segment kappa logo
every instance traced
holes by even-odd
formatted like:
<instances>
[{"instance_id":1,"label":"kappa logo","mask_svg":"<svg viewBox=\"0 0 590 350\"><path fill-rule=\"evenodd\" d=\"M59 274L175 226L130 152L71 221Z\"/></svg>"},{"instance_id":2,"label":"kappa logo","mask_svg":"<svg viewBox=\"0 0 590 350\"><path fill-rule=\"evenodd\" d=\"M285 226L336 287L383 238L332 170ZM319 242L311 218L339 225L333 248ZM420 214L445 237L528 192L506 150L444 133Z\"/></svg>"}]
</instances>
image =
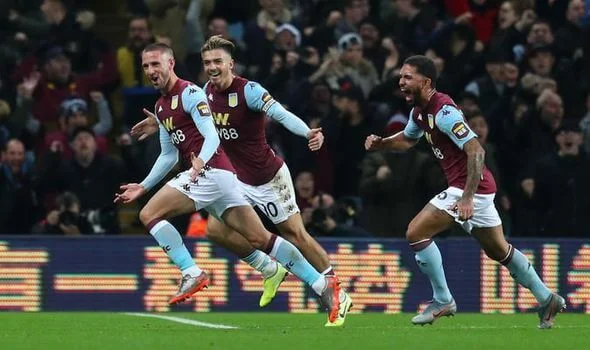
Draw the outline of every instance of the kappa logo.
<instances>
[{"instance_id":1,"label":"kappa logo","mask_svg":"<svg viewBox=\"0 0 590 350\"><path fill-rule=\"evenodd\" d=\"M162 106L159 106L158 112L162 112L163 110Z\"/></svg>"},{"instance_id":2,"label":"kappa logo","mask_svg":"<svg viewBox=\"0 0 590 350\"><path fill-rule=\"evenodd\" d=\"M444 109L442 115L443 113L443 116L449 115L450 113L450 111L446 109Z\"/></svg>"},{"instance_id":3,"label":"kappa logo","mask_svg":"<svg viewBox=\"0 0 590 350\"><path fill-rule=\"evenodd\" d=\"M190 88L189 91L189 95L190 95L197 92L198 91L194 88Z\"/></svg>"},{"instance_id":4,"label":"kappa logo","mask_svg":"<svg viewBox=\"0 0 590 350\"><path fill-rule=\"evenodd\" d=\"M184 191L189 192L190 192L190 185L188 184L184 184L182 187Z\"/></svg>"},{"instance_id":5,"label":"kappa logo","mask_svg":"<svg viewBox=\"0 0 590 350\"><path fill-rule=\"evenodd\" d=\"M469 134L469 130L463 122L458 122L453 125L452 130L453 134L459 139L461 139L465 137Z\"/></svg>"},{"instance_id":6,"label":"kappa logo","mask_svg":"<svg viewBox=\"0 0 590 350\"><path fill-rule=\"evenodd\" d=\"M437 198L440 200L445 200L447 198L447 194L446 191L445 191L441 192L441 193L437 195Z\"/></svg>"},{"instance_id":7,"label":"kappa logo","mask_svg":"<svg viewBox=\"0 0 590 350\"><path fill-rule=\"evenodd\" d=\"M201 101L203 102L199 102L196 107L199 112L200 115L204 117L206 117L211 116L211 112L207 104L208 103Z\"/></svg>"}]
</instances>

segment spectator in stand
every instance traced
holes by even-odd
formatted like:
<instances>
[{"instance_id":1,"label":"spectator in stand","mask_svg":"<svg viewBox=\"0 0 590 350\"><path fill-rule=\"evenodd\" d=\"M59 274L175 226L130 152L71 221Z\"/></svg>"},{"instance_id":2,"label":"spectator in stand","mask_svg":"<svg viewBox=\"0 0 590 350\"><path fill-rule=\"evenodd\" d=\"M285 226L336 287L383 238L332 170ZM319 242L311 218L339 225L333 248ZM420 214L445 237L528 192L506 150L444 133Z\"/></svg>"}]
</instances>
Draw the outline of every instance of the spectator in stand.
<instances>
[{"instance_id":1,"label":"spectator in stand","mask_svg":"<svg viewBox=\"0 0 590 350\"><path fill-rule=\"evenodd\" d=\"M563 101L560 95L550 90L544 90L537 99L536 107L537 113L531 116L529 120L528 131L528 149L526 153L531 161L535 161L546 154L553 152L556 148L556 146L554 134L558 131L562 124L564 116L564 112Z\"/></svg>"},{"instance_id":2,"label":"spectator in stand","mask_svg":"<svg viewBox=\"0 0 590 350\"><path fill-rule=\"evenodd\" d=\"M338 40L344 35L351 32L359 32L361 22L367 17L368 13L366 9L368 1L356 0L346 0L344 5L343 14L341 18L336 24L334 30L334 39Z\"/></svg>"},{"instance_id":3,"label":"spectator in stand","mask_svg":"<svg viewBox=\"0 0 590 350\"><path fill-rule=\"evenodd\" d=\"M553 31L549 23L550 22L540 19L535 21L531 27L527 36L527 45L531 47L543 45L550 45L554 44L554 38Z\"/></svg>"},{"instance_id":4,"label":"spectator in stand","mask_svg":"<svg viewBox=\"0 0 590 350\"><path fill-rule=\"evenodd\" d=\"M365 138L371 131L370 123L366 114L366 101L361 90L351 86L349 89L337 92L336 102L335 105L340 111L335 131L326 130L326 135L334 133L334 142L327 144L334 161L334 189L333 193L338 199L342 196L357 196L361 172L359 165L363 158L365 153L364 149L360 147L363 143Z\"/></svg>"},{"instance_id":5,"label":"spectator in stand","mask_svg":"<svg viewBox=\"0 0 590 350\"><path fill-rule=\"evenodd\" d=\"M523 189L532 200L535 205L536 213L536 224L535 236L552 237L557 235L565 237L588 237L587 215L590 211L590 184L588 180L590 176L590 160L587 154L581 151L582 135L578 122L574 120L566 120L554 133L556 142L559 146L557 150L552 152L536 162L530 176L523 181Z\"/></svg>"},{"instance_id":6,"label":"spectator in stand","mask_svg":"<svg viewBox=\"0 0 590 350\"><path fill-rule=\"evenodd\" d=\"M35 86L33 97L32 119L28 124L28 130L34 134L38 133L42 127L51 128L56 123L59 116L59 107L62 101L71 96L78 96L88 101L90 91L101 90L105 88L117 80L118 76L114 62L104 63L101 69L95 72L82 75L78 75L72 72L71 61L62 48L57 46L50 48L44 52L41 62L42 72L41 78Z\"/></svg>"},{"instance_id":7,"label":"spectator in stand","mask_svg":"<svg viewBox=\"0 0 590 350\"><path fill-rule=\"evenodd\" d=\"M355 33L348 33L340 38L338 42L338 51L333 50L327 56L321 66L310 76L309 80L313 83L321 79L325 79L333 88L337 88L343 78L349 79L353 85L360 87L365 98L367 98L372 89L379 83L379 76L373 64L368 60L363 57L363 43L361 37Z\"/></svg>"},{"instance_id":8,"label":"spectator in stand","mask_svg":"<svg viewBox=\"0 0 590 350\"><path fill-rule=\"evenodd\" d=\"M312 202L315 194L315 186L313 173L311 171L303 170L296 175L294 184L296 196L296 201L299 208L305 225L311 221L311 215L313 210L312 206Z\"/></svg>"},{"instance_id":9,"label":"spectator in stand","mask_svg":"<svg viewBox=\"0 0 590 350\"><path fill-rule=\"evenodd\" d=\"M381 78L384 74L384 68L386 60L390 54L399 53L393 42L390 38L381 38L381 31L379 23L375 19L366 18L361 23L359 29L359 34L363 43L363 56L367 59L372 62ZM389 66L394 66L399 62L390 62ZM385 40L388 40L388 45L385 44ZM395 56L399 59L399 55Z\"/></svg>"},{"instance_id":10,"label":"spectator in stand","mask_svg":"<svg viewBox=\"0 0 590 350\"><path fill-rule=\"evenodd\" d=\"M344 202L336 202L331 195L323 193L319 193L313 200L311 220L308 225L311 234L315 236L336 237L371 237L371 234L363 228L357 226L353 223L346 223L350 212L354 212L355 208Z\"/></svg>"},{"instance_id":11,"label":"spectator in stand","mask_svg":"<svg viewBox=\"0 0 590 350\"><path fill-rule=\"evenodd\" d=\"M281 24L289 23L293 20L293 16L291 12L287 7L284 0L261 0L260 3L261 8L254 19L246 25L244 40L249 52L248 59L248 73L252 76L256 76L263 65L269 59L264 55L268 52L263 48L271 46L275 38L277 29Z\"/></svg>"},{"instance_id":12,"label":"spectator in stand","mask_svg":"<svg viewBox=\"0 0 590 350\"><path fill-rule=\"evenodd\" d=\"M77 127L70 136L71 145L75 156L69 160L62 159L58 151L49 153L46 164L47 168L45 175L50 181L54 190L58 192L69 191L75 194L80 200L82 213L87 217L93 226L96 233L119 234L118 210L113 201L113 194L117 192L121 184L128 181L130 176L124 164L118 159L97 152L97 146L94 131L88 127ZM122 151L130 170L134 168L133 161L124 154L129 151Z\"/></svg>"},{"instance_id":13,"label":"spectator in stand","mask_svg":"<svg viewBox=\"0 0 590 350\"><path fill-rule=\"evenodd\" d=\"M477 97L479 106L486 116L486 118L491 117L485 113L491 111L495 104L504 96L506 88L504 78L504 67L506 60L501 50L497 52L490 52L485 57L486 61L485 65L486 73L484 76L479 77L471 82L465 87L465 91L470 93Z\"/></svg>"},{"instance_id":14,"label":"spectator in stand","mask_svg":"<svg viewBox=\"0 0 590 350\"><path fill-rule=\"evenodd\" d=\"M583 57L583 46L585 34L581 26L581 20L585 13L585 5L583 0L569 0L566 15L566 23L555 32L555 44L558 57L564 57L570 59L575 59Z\"/></svg>"},{"instance_id":15,"label":"spectator in stand","mask_svg":"<svg viewBox=\"0 0 590 350\"><path fill-rule=\"evenodd\" d=\"M503 1L500 9L498 19L498 23L499 29L495 31L489 44L489 50L493 52L502 52L503 55L513 55L523 48L518 49L525 43L525 31L533 24L536 19L536 15L534 11L528 7L527 2L518 0Z\"/></svg>"},{"instance_id":16,"label":"spectator in stand","mask_svg":"<svg viewBox=\"0 0 590 350\"><path fill-rule=\"evenodd\" d=\"M74 236L83 234L86 235L95 233L93 227L85 216L81 215L80 210L81 206L80 201L76 195L70 192L66 192L56 198L56 209L49 212L44 220L36 224L33 228L33 233L38 234L57 234Z\"/></svg>"},{"instance_id":17,"label":"spectator in stand","mask_svg":"<svg viewBox=\"0 0 590 350\"><path fill-rule=\"evenodd\" d=\"M463 16L467 16L469 22L473 27L477 40L484 44L488 44L494 32L496 21L498 14L498 8L493 1L487 0L444 0L444 4L450 15L455 18Z\"/></svg>"},{"instance_id":18,"label":"spectator in stand","mask_svg":"<svg viewBox=\"0 0 590 350\"><path fill-rule=\"evenodd\" d=\"M128 30L128 36L126 45L118 48L117 53L117 66L120 77L121 86L125 88L142 87L151 87L149 80L143 73L141 62L141 52L146 46L154 41L147 17L135 17L130 20Z\"/></svg>"},{"instance_id":19,"label":"spectator in stand","mask_svg":"<svg viewBox=\"0 0 590 350\"><path fill-rule=\"evenodd\" d=\"M73 151L69 144L70 135L79 127L88 127L90 123L88 115L88 105L83 99L77 98L66 99L61 105L59 122L60 129L45 136L45 146L44 151L59 151L64 159L71 159L73 156ZM108 154L108 139L105 137L111 129L112 125L112 117L109 108L108 103L101 92L97 91L90 92L91 99L97 104L98 118L98 122L91 127L96 136L97 150L103 154Z\"/></svg>"},{"instance_id":20,"label":"spectator in stand","mask_svg":"<svg viewBox=\"0 0 590 350\"><path fill-rule=\"evenodd\" d=\"M30 233L31 228L39 216L39 207L37 199L35 174L34 173L32 164L26 162L24 144L20 141L16 139L10 139L2 150L0 166L0 233L11 234L21 234Z\"/></svg>"},{"instance_id":21,"label":"spectator in stand","mask_svg":"<svg viewBox=\"0 0 590 350\"><path fill-rule=\"evenodd\" d=\"M171 39L172 47L177 61L184 61L187 54L185 19L191 2L191 0L180 0L176 1L164 0L145 0L146 5L150 11L150 20L154 35L167 37Z\"/></svg>"},{"instance_id":22,"label":"spectator in stand","mask_svg":"<svg viewBox=\"0 0 590 350\"><path fill-rule=\"evenodd\" d=\"M420 54L425 52L428 48L429 39L435 30L438 24L435 11L431 6L427 6L420 0L394 0L397 12L397 19L388 22L393 24L391 31L396 40L401 42L409 51L415 54Z\"/></svg>"}]
</instances>

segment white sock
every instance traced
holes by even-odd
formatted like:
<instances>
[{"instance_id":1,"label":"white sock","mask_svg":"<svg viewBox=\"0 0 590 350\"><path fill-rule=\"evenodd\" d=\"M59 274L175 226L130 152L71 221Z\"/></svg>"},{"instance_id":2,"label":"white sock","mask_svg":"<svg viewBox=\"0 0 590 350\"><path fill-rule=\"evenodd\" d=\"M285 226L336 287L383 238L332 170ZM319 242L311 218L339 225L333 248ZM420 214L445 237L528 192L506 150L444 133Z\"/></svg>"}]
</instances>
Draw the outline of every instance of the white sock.
<instances>
[{"instance_id":1,"label":"white sock","mask_svg":"<svg viewBox=\"0 0 590 350\"><path fill-rule=\"evenodd\" d=\"M198 277L203 271L196 265L194 265L182 270L182 276L184 276L187 274L193 277Z\"/></svg>"},{"instance_id":2,"label":"white sock","mask_svg":"<svg viewBox=\"0 0 590 350\"><path fill-rule=\"evenodd\" d=\"M322 276L320 278L316 279L317 280L313 282L311 286L312 288L316 293L316 294L321 295L326 287L327 286L327 282L326 277Z\"/></svg>"}]
</instances>

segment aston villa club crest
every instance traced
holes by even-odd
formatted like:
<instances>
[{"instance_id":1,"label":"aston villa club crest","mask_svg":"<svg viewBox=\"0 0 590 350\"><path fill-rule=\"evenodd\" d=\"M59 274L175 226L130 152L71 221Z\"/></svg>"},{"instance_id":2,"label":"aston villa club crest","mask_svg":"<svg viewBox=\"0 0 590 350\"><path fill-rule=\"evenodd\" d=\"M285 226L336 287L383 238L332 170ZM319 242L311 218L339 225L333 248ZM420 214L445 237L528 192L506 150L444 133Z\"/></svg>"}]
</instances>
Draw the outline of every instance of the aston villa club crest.
<instances>
[{"instance_id":1,"label":"aston villa club crest","mask_svg":"<svg viewBox=\"0 0 590 350\"><path fill-rule=\"evenodd\" d=\"M238 94L236 93L229 93L228 98L228 103L229 107L236 107L238 104Z\"/></svg>"},{"instance_id":2,"label":"aston villa club crest","mask_svg":"<svg viewBox=\"0 0 590 350\"><path fill-rule=\"evenodd\" d=\"M174 95L171 100L171 109L174 110L178 107L178 95Z\"/></svg>"},{"instance_id":3,"label":"aston villa club crest","mask_svg":"<svg viewBox=\"0 0 590 350\"><path fill-rule=\"evenodd\" d=\"M428 124L431 129L434 129L434 116L432 114L428 114Z\"/></svg>"}]
</instances>

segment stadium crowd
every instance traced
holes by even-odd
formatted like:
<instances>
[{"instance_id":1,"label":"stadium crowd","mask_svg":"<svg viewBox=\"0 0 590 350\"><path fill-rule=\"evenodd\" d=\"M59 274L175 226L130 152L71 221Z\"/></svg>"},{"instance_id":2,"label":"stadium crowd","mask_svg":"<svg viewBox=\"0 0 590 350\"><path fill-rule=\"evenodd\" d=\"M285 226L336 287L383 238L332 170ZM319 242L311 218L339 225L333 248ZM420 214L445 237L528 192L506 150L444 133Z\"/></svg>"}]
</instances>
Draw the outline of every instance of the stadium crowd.
<instances>
[{"instance_id":1,"label":"stadium crowd","mask_svg":"<svg viewBox=\"0 0 590 350\"><path fill-rule=\"evenodd\" d=\"M89 1L43 0L0 0L0 148L0 234L124 234L120 221L120 209L112 200L121 183L142 180L160 151L157 136L141 142L130 138L129 129L143 117L142 108L152 109L158 93L142 73L141 50L150 42L165 42L175 50L177 74L202 86L207 82L200 63L200 47L210 35L220 35L236 44L236 74L261 83L275 98L312 127L323 127L326 145L316 154L307 150L306 141L269 120L266 135L274 150L286 160L294 177L298 203L306 223L315 235L338 237L403 237L409 221L430 198L447 187L444 175L426 141L407 153L366 153L363 146L367 134L390 135L404 129L411 106L406 105L398 86L400 66L410 54L423 54L435 61L439 75L437 89L453 96L486 151L486 162L500 186L495 200L508 236L588 237L590 230L584 219L590 209L590 0L254 0L232 1L198 0L129 0L117 15L128 19L126 44L116 48L114 39L97 35L101 26L98 13Z\"/></svg>"}]
</instances>

